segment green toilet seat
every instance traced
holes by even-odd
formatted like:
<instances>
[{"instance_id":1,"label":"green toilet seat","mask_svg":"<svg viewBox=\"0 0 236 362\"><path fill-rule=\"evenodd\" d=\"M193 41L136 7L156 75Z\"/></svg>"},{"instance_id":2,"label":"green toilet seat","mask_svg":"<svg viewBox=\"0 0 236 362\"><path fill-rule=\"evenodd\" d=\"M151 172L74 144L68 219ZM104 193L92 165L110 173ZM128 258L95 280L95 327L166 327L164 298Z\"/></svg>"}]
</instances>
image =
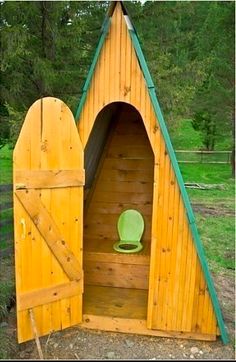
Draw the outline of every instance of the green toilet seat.
<instances>
[{"instance_id":1,"label":"green toilet seat","mask_svg":"<svg viewBox=\"0 0 236 362\"><path fill-rule=\"evenodd\" d=\"M144 230L144 221L141 213L134 209L130 209L123 212L119 217L117 225L120 240L113 245L113 249L118 252L125 253L136 253L142 250L143 246L140 241Z\"/></svg>"}]
</instances>

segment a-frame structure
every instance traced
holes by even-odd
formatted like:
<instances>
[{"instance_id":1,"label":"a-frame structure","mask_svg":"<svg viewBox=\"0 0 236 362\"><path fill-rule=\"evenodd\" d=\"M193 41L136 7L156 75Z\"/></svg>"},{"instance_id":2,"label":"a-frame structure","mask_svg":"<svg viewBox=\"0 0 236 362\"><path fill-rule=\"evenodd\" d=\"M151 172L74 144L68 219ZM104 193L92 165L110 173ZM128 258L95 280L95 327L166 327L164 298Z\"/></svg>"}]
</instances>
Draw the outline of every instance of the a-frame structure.
<instances>
[{"instance_id":1,"label":"a-frame structure","mask_svg":"<svg viewBox=\"0 0 236 362\"><path fill-rule=\"evenodd\" d=\"M147 300L146 331L156 331L156 335L183 336L191 338L214 339L216 335L221 335L223 342L227 343L228 339L219 304L197 229L194 216L165 123L157 98L154 85L141 49L137 34L122 2L112 2L102 28L101 36L83 90L82 96L75 118L78 123L78 130L85 153L85 171L88 196L85 205L84 253L85 284L119 287L124 287L125 274L121 282L113 274L111 280L100 282L104 277L98 271L104 268L122 273L118 267L119 262L123 265L124 274L131 273L126 264L137 265L142 269L136 268L132 279L141 272L147 282L133 283L136 289L147 289L148 295ZM141 268L141 258L121 260L121 256L112 258L111 249L105 247L105 241L114 239L114 230L110 224L118 220L108 221L106 217L123 210L129 206L141 210L144 215L147 229L144 241L149 247L148 258L144 263L148 264L148 270ZM96 317L92 328L140 332L138 327L134 326L135 316L129 328L122 327L122 318L114 320L117 316L114 311L113 322ZM89 315L88 320L94 321L89 310L84 312ZM139 173L152 175L142 179ZM151 203L151 208L147 212L144 206ZM93 300L99 299L97 290ZM125 284L125 288L132 288L131 284ZM143 131L147 136L144 141ZM93 239L98 239L96 244Z\"/></svg>"},{"instance_id":2,"label":"a-frame structure","mask_svg":"<svg viewBox=\"0 0 236 362\"><path fill-rule=\"evenodd\" d=\"M154 86L135 31L123 4L119 2L112 2L105 20L97 49L86 81L76 116L77 128L70 110L61 100L49 97L38 100L29 109L16 144L13 159L15 258L18 342L23 342L33 338L36 326L38 335L42 336L65 328L77 325L87 328L160 336L209 340L215 340L217 335L221 335L223 342L227 344L228 339L219 304L196 227L194 216L157 99ZM123 254L114 250L113 246L118 237L117 222L121 212L129 208L138 210L143 216L145 227L142 239L143 249L137 253Z\"/></svg>"}]
</instances>

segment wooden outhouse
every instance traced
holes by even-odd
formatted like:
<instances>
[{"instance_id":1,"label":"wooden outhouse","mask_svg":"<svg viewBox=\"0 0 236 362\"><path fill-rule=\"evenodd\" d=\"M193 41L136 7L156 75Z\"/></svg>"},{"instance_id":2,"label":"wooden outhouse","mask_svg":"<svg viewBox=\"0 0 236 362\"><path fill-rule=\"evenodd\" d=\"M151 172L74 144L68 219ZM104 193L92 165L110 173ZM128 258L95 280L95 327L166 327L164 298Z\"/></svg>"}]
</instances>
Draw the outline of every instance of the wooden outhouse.
<instances>
[{"instance_id":1,"label":"wooden outhouse","mask_svg":"<svg viewBox=\"0 0 236 362\"><path fill-rule=\"evenodd\" d=\"M33 314L39 335L76 325L86 328L160 336L213 340L220 334L225 344L228 339L219 304L198 234L193 213L158 102L153 83L134 28L122 2L112 2L102 28L101 35L89 73L85 83L75 119L67 106L58 99L49 97L36 101L28 112L14 151L14 205L18 340L22 342L33 338L31 318ZM143 249L137 253L118 253L112 247L118 238L117 223L120 214L127 209L135 209L143 215L145 227L142 239Z\"/></svg>"}]
</instances>

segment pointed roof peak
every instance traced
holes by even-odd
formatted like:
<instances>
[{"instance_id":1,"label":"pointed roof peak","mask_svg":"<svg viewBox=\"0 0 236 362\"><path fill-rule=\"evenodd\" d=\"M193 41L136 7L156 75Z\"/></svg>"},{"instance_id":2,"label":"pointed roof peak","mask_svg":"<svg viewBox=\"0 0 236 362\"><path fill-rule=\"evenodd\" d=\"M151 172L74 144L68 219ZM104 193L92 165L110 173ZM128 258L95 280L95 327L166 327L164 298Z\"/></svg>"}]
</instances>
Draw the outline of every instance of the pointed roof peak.
<instances>
[{"instance_id":1,"label":"pointed roof peak","mask_svg":"<svg viewBox=\"0 0 236 362\"><path fill-rule=\"evenodd\" d=\"M113 16L115 9L118 4L120 4L122 12L129 30L135 30L134 26L133 25L127 9L125 6L123 1L112 1L109 6L107 12L105 19L105 22L110 18Z\"/></svg>"},{"instance_id":2,"label":"pointed roof peak","mask_svg":"<svg viewBox=\"0 0 236 362\"><path fill-rule=\"evenodd\" d=\"M125 16L126 14L127 16L127 11L123 3L123 1L112 1L110 4L109 9L108 7L107 15L108 17L112 17L114 11L116 6L117 6L118 2L121 6L122 10Z\"/></svg>"}]
</instances>

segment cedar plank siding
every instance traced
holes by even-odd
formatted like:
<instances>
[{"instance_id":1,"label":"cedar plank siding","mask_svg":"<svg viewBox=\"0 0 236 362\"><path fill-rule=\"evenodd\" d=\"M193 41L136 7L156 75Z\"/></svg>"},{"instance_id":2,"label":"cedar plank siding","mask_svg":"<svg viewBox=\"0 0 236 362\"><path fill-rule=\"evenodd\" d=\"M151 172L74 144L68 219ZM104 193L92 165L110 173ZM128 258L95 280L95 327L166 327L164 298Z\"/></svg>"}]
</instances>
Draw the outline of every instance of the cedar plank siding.
<instances>
[{"instance_id":1,"label":"cedar plank siding","mask_svg":"<svg viewBox=\"0 0 236 362\"><path fill-rule=\"evenodd\" d=\"M136 56L122 11L120 3L117 3L111 21L110 29L100 54L82 112L78 121L78 129L84 149L85 148L97 116L104 107L114 102L124 102L133 106L140 113L153 154L153 161L152 202L152 220L148 218L150 210L145 214L146 221L150 228L147 239L150 237L151 249L149 281L148 324L149 328L167 331L181 331L185 332L209 334L217 334L217 323L203 273L196 252L180 192L165 144L156 120L143 75ZM142 192L150 192L150 185L148 190ZM85 219L85 225L89 220Z\"/></svg>"}]
</instances>

